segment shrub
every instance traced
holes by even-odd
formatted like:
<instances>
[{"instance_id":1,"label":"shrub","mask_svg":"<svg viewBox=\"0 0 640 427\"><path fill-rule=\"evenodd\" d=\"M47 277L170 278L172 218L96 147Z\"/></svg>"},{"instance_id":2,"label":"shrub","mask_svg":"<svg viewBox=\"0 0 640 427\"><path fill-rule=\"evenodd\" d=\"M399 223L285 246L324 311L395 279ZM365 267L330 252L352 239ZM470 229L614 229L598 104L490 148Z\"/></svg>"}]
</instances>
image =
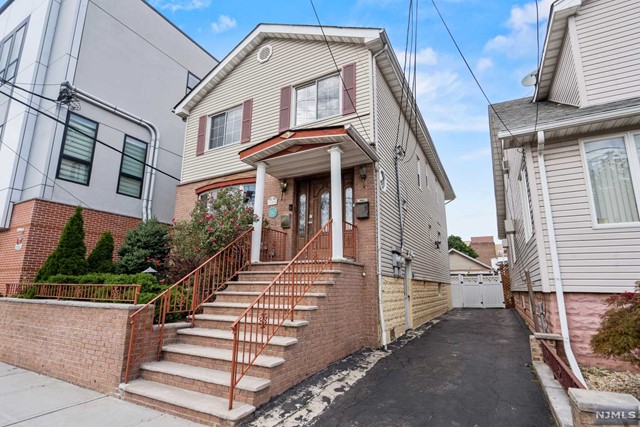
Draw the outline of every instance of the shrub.
<instances>
[{"instance_id":1,"label":"shrub","mask_svg":"<svg viewBox=\"0 0 640 427\"><path fill-rule=\"evenodd\" d=\"M210 257L230 243L253 224L256 220L251 207L246 206L243 192L235 189L221 189L214 200L199 200L190 215L190 220L176 222L169 234L171 250L169 254L169 276L172 281L178 280L199 266Z\"/></svg>"},{"instance_id":2,"label":"shrub","mask_svg":"<svg viewBox=\"0 0 640 427\"><path fill-rule=\"evenodd\" d=\"M74 213L65 226L56 249L50 254L42 268L38 272L35 279L36 282L41 282L46 280L51 276L58 274L77 275L85 274L87 271L87 264L85 259L86 251L86 247L84 241L84 235L82 211L82 207L77 207Z\"/></svg>"},{"instance_id":3,"label":"shrub","mask_svg":"<svg viewBox=\"0 0 640 427\"><path fill-rule=\"evenodd\" d=\"M114 267L113 262L114 242L113 235L107 231L101 235L95 247L87 259L88 272L111 273Z\"/></svg>"},{"instance_id":4,"label":"shrub","mask_svg":"<svg viewBox=\"0 0 640 427\"><path fill-rule=\"evenodd\" d=\"M52 276L44 283L77 284L141 284L141 292L159 292L160 286L155 276L150 274L141 273L132 275L101 273L91 273L81 276L59 275Z\"/></svg>"},{"instance_id":5,"label":"shrub","mask_svg":"<svg viewBox=\"0 0 640 427\"><path fill-rule=\"evenodd\" d=\"M636 282L636 292L628 292L613 296L608 299L609 309L604 316L598 332L591 338L591 346L594 352L609 357L613 357L640 365L640 282Z\"/></svg>"},{"instance_id":6,"label":"shrub","mask_svg":"<svg viewBox=\"0 0 640 427\"><path fill-rule=\"evenodd\" d=\"M119 273L130 274L136 274L145 270L149 267L153 268L161 274L164 270L165 258L169 252L168 239L168 227L160 222L155 218L142 222L134 229L127 232L123 246L118 249L118 253L120 260L116 265L116 270Z\"/></svg>"}]
</instances>

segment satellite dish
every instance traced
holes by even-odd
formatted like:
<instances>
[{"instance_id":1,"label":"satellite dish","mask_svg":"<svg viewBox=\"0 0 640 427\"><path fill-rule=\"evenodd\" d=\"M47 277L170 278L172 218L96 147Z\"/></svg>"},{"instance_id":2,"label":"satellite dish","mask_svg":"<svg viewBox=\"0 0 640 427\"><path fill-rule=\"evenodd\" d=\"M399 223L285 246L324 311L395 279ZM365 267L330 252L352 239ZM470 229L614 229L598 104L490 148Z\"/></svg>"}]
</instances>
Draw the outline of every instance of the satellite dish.
<instances>
[{"instance_id":1,"label":"satellite dish","mask_svg":"<svg viewBox=\"0 0 640 427\"><path fill-rule=\"evenodd\" d=\"M523 78L521 82L522 85L526 87L535 86L537 82L537 78L538 70L534 70Z\"/></svg>"}]
</instances>

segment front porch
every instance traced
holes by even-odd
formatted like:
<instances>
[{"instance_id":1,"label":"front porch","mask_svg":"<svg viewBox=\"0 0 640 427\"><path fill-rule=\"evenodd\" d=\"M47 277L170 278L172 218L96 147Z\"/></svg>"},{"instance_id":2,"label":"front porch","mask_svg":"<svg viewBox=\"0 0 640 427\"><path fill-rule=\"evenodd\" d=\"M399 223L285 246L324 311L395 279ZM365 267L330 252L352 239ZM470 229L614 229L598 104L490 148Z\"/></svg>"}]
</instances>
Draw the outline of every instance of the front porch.
<instances>
[{"instance_id":1,"label":"front porch","mask_svg":"<svg viewBox=\"0 0 640 427\"><path fill-rule=\"evenodd\" d=\"M373 245L374 227L375 221L371 221L375 200L375 171L374 164L378 159L375 153L351 125L328 128L289 131L239 152L242 161L256 168L256 179L254 212L259 219L253 227L251 262L290 261L317 234L328 233L331 253L332 260L357 260L360 256L360 247Z\"/></svg>"}]
</instances>

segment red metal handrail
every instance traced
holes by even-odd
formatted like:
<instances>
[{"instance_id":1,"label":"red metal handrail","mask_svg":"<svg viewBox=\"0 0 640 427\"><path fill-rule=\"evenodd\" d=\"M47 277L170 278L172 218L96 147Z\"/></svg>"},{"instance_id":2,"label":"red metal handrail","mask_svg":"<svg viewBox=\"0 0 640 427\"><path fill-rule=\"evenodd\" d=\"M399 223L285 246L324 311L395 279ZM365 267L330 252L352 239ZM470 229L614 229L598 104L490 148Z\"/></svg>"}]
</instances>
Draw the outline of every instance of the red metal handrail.
<instances>
[{"instance_id":1,"label":"red metal handrail","mask_svg":"<svg viewBox=\"0 0 640 427\"><path fill-rule=\"evenodd\" d=\"M353 224L343 220L343 226L342 230L343 236L343 254L345 258L357 259L357 227Z\"/></svg>"},{"instance_id":2,"label":"red metal handrail","mask_svg":"<svg viewBox=\"0 0 640 427\"><path fill-rule=\"evenodd\" d=\"M557 353L550 348L548 344L541 340L539 341L542 346L543 359L553 372L554 376L566 391L569 388L576 388L583 389L585 388L581 381L575 376L571 370L557 354Z\"/></svg>"},{"instance_id":3,"label":"red metal handrail","mask_svg":"<svg viewBox=\"0 0 640 427\"><path fill-rule=\"evenodd\" d=\"M225 288L229 281L236 276L238 272L250 267L250 256L253 226L232 242L190 273L150 301L130 316L131 329L125 376L125 383L127 383L132 365L140 360L152 349L156 349L159 358L162 346L165 322L168 314L182 314L189 313L193 327L195 312L217 292ZM146 319L141 315L149 310L154 310L154 321L139 326ZM135 352L137 333L140 328L145 336L140 337L141 344ZM154 339L154 324L157 325L156 335Z\"/></svg>"},{"instance_id":4,"label":"red metal handrail","mask_svg":"<svg viewBox=\"0 0 640 427\"><path fill-rule=\"evenodd\" d=\"M6 293L8 297L13 297L30 292L33 298L38 298L64 300L73 300L99 302L132 303L137 304L141 286L137 284L62 284L40 283L18 283L16 284L8 284Z\"/></svg>"},{"instance_id":5,"label":"red metal handrail","mask_svg":"<svg viewBox=\"0 0 640 427\"><path fill-rule=\"evenodd\" d=\"M286 245L287 233L282 231L269 228L262 228L261 244L260 261L264 262L271 261L282 261L286 260Z\"/></svg>"},{"instance_id":6,"label":"red metal handrail","mask_svg":"<svg viewBox=\"0 0 640 427\"><path fill-rule=\"evenodd\" d=\"M270 284L238 318L231 327L234 336L229 399L229 409L232 409L234 393L237 385L270 341L287 319L294 320L294 308L326 267L332 265L332 220L329 220L309 241L287 265Z\"/></svg>"}]
</instances>

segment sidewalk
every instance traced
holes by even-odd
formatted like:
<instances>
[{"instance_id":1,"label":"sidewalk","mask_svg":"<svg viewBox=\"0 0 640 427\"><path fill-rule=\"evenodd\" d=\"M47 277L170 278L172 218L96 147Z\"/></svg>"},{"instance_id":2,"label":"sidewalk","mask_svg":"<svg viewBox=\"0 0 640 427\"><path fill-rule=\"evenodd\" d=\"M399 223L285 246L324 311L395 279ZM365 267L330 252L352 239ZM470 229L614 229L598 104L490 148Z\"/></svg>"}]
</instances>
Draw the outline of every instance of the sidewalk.
<instances>
[{"instance_id":1,"label":"sidewalk","mask_svg":"<svg viewBox=\"0 0 640 427\"><path fill-rule=\"evenodd\" d=\"M0 362L0 427L14 426L19 427L128 427L132 426L151 427L196 427L200 425L152 410L58 380L5 364Z\"/></svg>"}]
</instances>

